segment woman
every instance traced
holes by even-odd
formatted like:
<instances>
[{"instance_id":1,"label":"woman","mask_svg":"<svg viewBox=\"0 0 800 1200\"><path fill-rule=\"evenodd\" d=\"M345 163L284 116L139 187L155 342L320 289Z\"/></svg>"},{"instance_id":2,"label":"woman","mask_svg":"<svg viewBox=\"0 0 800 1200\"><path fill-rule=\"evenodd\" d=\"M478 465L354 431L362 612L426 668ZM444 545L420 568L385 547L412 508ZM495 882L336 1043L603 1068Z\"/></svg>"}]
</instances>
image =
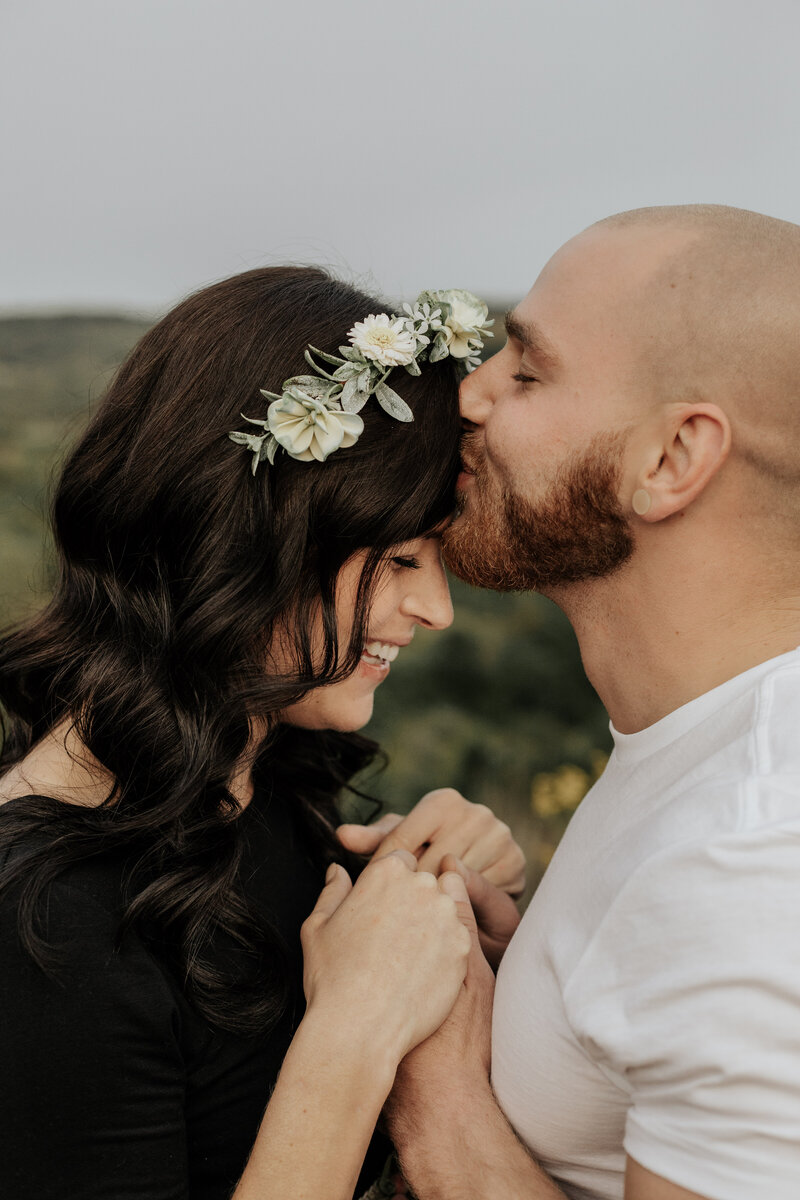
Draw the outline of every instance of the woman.
<instances>
[{"instance_id":1,"label":"woman","mask_svg":"<svg viewBox=\"0 0 800 1200\"><path fill-rule=\"evenodd\" d=\"M457 361L474 354L485 309L462 293L427 296L403 317L375 317L376 301L314 269L278 268L247 272L190 297L150 331L130 355L63 471L52 508L60 576L48 609L0 643L0 697L6 714L0 785L0 986L5 1029L0 1191L15 1197L191 1197L198 1200L315 1194L348 1198L399 1059L443 1021L464 978L467 945L448 889L461 896L459 881L410 870L401 853L373 862L350 887L360 865L336 837L336 794L375 757L376 746L354 732L370 718L374 690L417 625L442 629L452 617L436 536L448 519L458 467ZM447 807L414 847L431 870L453 848L509 891L520 887L520 857L505 828L463 802L432 794L425 805ZM299 932L305 921L305 1016ZM266 419L255 407L260 387L271 401Z\"/></svg>"}]
</instances>

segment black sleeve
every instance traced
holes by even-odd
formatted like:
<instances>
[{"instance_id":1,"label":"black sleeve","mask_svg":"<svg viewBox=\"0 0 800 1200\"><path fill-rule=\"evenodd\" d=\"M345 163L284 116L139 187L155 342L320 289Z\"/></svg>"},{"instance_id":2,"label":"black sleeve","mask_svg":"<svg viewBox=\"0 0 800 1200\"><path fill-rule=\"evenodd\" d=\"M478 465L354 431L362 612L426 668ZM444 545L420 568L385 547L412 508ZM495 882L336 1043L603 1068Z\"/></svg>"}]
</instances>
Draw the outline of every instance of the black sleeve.
<instances>
[{"instance_id":1,"label":"black sleeve","mask_svg":"<svg viewBox=\"0 0 800 1200\"><path fill-rule=\"evenodd\" d=\"M186 1200L189 1195L185 1127L185 1070L180 1047L180 1012L158 965L136 939L114 952L117 917L84 891L63 882L50 887L47 899L48 934L63 958L54 979L44 974L21 947L16 928L16 905L6 898L0 908L0 1196L15 1200L65 1200Z\"/></svg>"}]
</instances>

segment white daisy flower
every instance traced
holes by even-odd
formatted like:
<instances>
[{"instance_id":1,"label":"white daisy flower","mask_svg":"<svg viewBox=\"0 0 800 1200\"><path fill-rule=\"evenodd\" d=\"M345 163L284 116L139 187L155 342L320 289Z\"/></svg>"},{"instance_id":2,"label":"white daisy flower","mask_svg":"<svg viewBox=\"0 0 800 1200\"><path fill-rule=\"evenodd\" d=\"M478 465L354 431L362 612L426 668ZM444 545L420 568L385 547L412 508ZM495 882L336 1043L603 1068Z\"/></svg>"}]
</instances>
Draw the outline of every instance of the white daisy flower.
<instances>
[{"instance_id":1,"label":"white daisy flower","mask_svg":"<svg viewBox=\"0 0 800 1200\"><path fill-rule=\"evenodd\" d=\"M376 362L383 367L390 369L397 366L403 366L413 361L416 354L416 339L403 318L397 317L393 319L386 313L371 315L361 322L357 322L348 334L349 341L366 359Z\"/></svg>"}]
</instances>

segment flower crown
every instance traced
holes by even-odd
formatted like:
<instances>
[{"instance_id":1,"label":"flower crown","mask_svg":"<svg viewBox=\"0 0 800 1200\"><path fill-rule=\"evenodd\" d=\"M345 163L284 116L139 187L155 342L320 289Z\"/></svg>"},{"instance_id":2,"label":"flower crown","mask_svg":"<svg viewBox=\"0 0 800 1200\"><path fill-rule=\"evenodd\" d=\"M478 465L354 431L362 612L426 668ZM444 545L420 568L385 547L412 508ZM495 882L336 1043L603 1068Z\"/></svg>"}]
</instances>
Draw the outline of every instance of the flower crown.
<instances>
[{"instance_id":1,"label":"flower crown","mask_svg":"<svg viewBox=\"0 0 800 1200\"><path fill-rule=\"evenodd\" d=\"M421 292L414 305L403 304L403 313L370 315L353 326L348 335L350 346L339 346L341 358L308 346L304 357L315 374L294 376L283 383L281 395L262 389L261 394L271 401L266 419L242 418L262 428L264 433L230 431L229 439L253 452L252 473L264 459L272 464L279 447L296 460L322 462L337 449L353 446L365 428L359 412L372 395L390 416L401 422L413 421L412 410L386 382L387 376L399 366L413 376L421 375L420 362L436 362L450 356L459 361L468 373L479 365L484 336L492 336L487 306L470 292L454 290ZM328 372L315 359L322 361L334 369Z\"/></svg>"}]
</instances>

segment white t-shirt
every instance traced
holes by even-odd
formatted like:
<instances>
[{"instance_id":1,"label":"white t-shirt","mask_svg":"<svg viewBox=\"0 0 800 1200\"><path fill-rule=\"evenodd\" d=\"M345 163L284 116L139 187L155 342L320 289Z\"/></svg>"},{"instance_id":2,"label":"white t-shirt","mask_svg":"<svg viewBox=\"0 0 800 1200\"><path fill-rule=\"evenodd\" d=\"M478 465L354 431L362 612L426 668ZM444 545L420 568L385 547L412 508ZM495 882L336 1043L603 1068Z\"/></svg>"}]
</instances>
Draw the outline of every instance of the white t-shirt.
<instances>
[{"instance_id":1,"label":"white t-shirt","mask_svg":"<svg viewBox=\"0 0 800 1200\"><path fill-rule=\"evenodd\" d=\"M800 1199L800 649L760 665L682 707L638 734L614 736L615 748L605 772L578 809L508 950L499 972L494 1009L492 1077L499 1102L521 1139L571 1198L622 1200L626 1152L651 1171L713 1200Z\"/></svg>"}]
</instances>

